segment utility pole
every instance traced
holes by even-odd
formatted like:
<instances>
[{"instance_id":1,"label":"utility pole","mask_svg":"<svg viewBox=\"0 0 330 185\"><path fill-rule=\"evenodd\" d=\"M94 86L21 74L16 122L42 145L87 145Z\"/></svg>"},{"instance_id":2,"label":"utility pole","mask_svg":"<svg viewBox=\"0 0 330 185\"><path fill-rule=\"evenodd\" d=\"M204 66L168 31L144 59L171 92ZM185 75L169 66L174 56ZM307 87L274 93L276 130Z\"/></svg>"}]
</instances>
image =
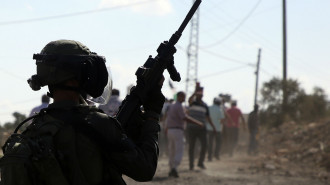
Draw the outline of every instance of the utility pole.
<instances>
[{"instance_id":1,"label":"utility pole","mask_svg":"<svg viewBox=\"0 0 330 185\"><path fill-rule=\"evenodd\" d=\"M282 111L282 121L285 121L285 115L287 110L287 106L288 102L287 103L288 98L287 89L287 54L286 39L287 41L286 34L286 0L283 0L283 94Z\"/></svg>"},{"instance_id":2,"label":"utility pole","mask_svg":"<svg viewBox=\"0 0 330 185\"><path fill-rule=\"evenodd\" d=\"M259 48L258 53L257 63L255 75L256 75L256 81L255 90L255 94L254 105L258 104L257 103L258 89L259 72L260 60L261 52L261 48Z\"/></svg>"},{"instance_id":3,"label":"utility pole","mask_svg":"<svg viewBox=\"0 0 330 185\"><path fill-rule=\"evenodd\" d=\"M199 36L199 10L198 8L196 12L194 15L191 20L190 40L189 43L187 51L188 61L187 70L186 89L186 96L188 97L194 92L196 83L198 79L197 80L198 74L198 56ZM194 4L194 0L192 1Z\"/></svg>"}]
</instances>

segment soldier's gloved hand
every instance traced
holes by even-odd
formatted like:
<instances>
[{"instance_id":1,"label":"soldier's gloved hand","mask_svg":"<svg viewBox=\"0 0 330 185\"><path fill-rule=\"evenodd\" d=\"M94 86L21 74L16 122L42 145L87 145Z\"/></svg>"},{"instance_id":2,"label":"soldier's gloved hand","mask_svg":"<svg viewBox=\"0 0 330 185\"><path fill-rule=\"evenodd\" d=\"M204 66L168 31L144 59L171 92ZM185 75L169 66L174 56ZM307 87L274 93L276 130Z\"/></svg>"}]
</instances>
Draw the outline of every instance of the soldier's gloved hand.
<instances>
[{"instance_id":1,"label":"soldier's gloved hand","mask_svg":"<svg viewBox=\"0 0 330 185\"><path fill-rule=\"evenodd\" d=\"M158 118L157 118L158 120L160 115L163 107L164 101L165 103L165 98L161 91L162 86L164 81L164 77L163 76L158 85L152 89L148 95L148 96L143 106L145 110L146 114L152 117L156 117L156 114L158 114ZM155 114L154 116L148 114Z\"/></svg>"}]
</instances>

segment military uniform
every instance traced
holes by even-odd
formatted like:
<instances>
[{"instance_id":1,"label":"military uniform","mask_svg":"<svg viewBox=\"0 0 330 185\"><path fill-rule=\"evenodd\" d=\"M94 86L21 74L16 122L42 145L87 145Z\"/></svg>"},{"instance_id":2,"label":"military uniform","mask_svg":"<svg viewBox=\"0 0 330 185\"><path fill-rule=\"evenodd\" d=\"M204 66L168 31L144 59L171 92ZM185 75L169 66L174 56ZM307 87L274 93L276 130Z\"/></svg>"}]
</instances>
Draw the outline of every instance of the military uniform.
<instances>
[{"instance_id":1,"label":"military uniform","mask_svg":"<svg viewBox=\"0 0 330 185\"><path fill-rule=\"evenodd\" d=\"M43 174L41 169L37 172L50 177L40 178L47 184L77 184L81 185L126 184L122 178L123 174L137 181L150 181L153 177L156 170L159 151L158 144L158 133L160 129L158 122L161 109L165 99L161 92L161 86L148 96L144 103L145 114L137 107L132 115L127 115L129 119L124 128L116 118L108 116L101 110L93 106L89 106L86 102L87 95L97 100L107 100L102 96L111 90L112 81L109 77L105 64L105 58L98 55L79 42L70 40L59 40L51 42L44 47L40 54L35 54L33 58L37 60L37 74L33 76L27 81L33 90L38 90L42 87L47 85L50 91L49 96L54 98L54 102L36 116L30 126L24 131L23 135L36 138L40 134L50 133L52 137L52 147L51 155L55 155L58 165L56 172L61 176L62 182L51 174ZM14 179L6 178L7 182ZM67 81L74 83L79 85L73 85ZM126 116L124 110L122 115Z\"/></svg>"},{"instance_id":2,"label":"military uniform","mask_svg":"<svg viewBox=\"0 0 330 185\"><path fill-rule=\"evenodd\" d=\"M47 121L47 117L50 116L55 119L61 121L64 125L54 137L54 141L58 160L66 177L70 184L87 184L92 185L109 183L114 184L125 184L122 178L122 173L138 181L146 181L151 180L157 167L158 147L157 141L158 137L159 126L155 120L144 121L138 117L135 118L136 124L142 125L141 130L141 135L138 142L134 142L127 138L120 125L115 118L110 117L98 110L97 108L86 105L77 104L73 102L68 101L64 102L50 104L47 110L47 114L37 117L34 123L38 126L38 122ZM33 131L33 123L26 132Z\"/></svg>"}]
</instances>

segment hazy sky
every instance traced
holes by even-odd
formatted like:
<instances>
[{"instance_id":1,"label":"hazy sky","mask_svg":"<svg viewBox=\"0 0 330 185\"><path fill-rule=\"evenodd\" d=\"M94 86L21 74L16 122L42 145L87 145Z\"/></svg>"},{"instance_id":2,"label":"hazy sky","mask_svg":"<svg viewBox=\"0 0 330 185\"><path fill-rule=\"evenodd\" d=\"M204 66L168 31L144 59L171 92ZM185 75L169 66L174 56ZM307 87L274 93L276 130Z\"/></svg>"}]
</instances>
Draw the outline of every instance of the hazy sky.
<instances>
[{"instance_id":1,"label":"hazy sky","mask_svg":"<svg viewBox=\"0 0 330 185\"><path fill-rule=\"evenodd\" d=\"M192 4L192 0L82 0L30 1L26 0L0 1L0 77L1 81L0 118L1 124L12 120L12 112L17 111L27 115L33 107L41 103L41 95L47 92L47 87L35 92L31 90L26 81L32 75L36 73L35 61L31 60L33 53L39 53L48 42L60 39L70 39L77 40L85 44L93 51L106 57L108 65L111 69L115 88L120 89L123 100L127 85L135 83L135 70L144 63L149 55L156 55L156 49L161 42L168 39L178 28ZM204 87L204 99L208 104L212 104L212 99L220 93L228 93L238 101L238 105L245 114L252 110L254 99L255 77L254 73L258 49L262 48L260 78L259 87L274 76L282 77L282 0L203 0L200 9L199 49L198 77ZM330 76L327 72L328 63L330 56L330 41L329 0L287 0L288 78L298 79L304 89L309 93L314 86L321 86L328 94L330 90L328 83ZM189 24L177 45L179 49L175 55L175 65L180 72L183 80L179 83L173 83L177 90L185 90L185 82L187 70L187 57L185 51L189 43L190 26ZM168 75L165 74L166 80L163 91L166 97L171 98L173 94L168 85Z\"/></svg>"}]
</instances>

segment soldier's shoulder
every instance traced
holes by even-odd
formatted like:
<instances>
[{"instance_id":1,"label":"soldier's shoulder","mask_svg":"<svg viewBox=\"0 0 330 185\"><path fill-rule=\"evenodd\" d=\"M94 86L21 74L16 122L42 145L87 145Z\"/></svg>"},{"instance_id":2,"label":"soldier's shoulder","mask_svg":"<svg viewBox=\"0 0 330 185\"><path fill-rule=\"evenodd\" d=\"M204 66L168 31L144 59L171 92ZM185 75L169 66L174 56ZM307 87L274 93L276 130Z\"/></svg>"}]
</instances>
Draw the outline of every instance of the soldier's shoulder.
<instances>
[{"instance_id":1,"label":"soldier's shoulder","mask_svg":"<svg viewBox=\"0 0 330 185\"><path fill-rule=\"evenodd\" d=\"M113 132L113 135L115 135L121 132L122 131L117 120L113 117L106 115L108 114L103 113L103 111L95 107L90 107L89 106L87 115L84 115L88 123L89 121L89 124L101 133L108 133Z\"/></svg>"},{"instance_id":2,"label":"soldier's shoulder","mask_svg":"<svg viewBox=\"0 0 330 185\"><path fill-rule=\"evenodd\" d=\"M107 115L104 111L96 107L93 106L91 107L86 108L88 113L88 116L95 119L107 121L111 121L111 122L115 121L115 118L112 117Z\"/></svg>"}]
</instances>

